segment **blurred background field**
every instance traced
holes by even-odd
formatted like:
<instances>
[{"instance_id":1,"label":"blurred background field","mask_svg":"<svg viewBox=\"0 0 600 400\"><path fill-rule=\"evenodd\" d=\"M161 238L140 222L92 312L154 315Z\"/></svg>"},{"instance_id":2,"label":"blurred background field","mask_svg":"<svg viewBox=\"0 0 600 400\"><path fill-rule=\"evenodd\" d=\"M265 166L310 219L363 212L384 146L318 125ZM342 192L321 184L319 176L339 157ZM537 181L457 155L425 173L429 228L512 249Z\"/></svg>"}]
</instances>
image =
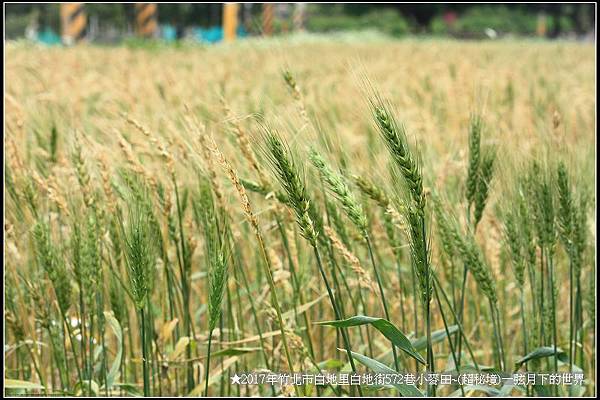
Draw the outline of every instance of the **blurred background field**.
<instances>
[{"instance_id":1,"label":"blurred background field","mask_svg":"<svg viewBox=\"0 0 600 400\"><path fill-rule=\"evenodd\" d=\"M314 346L313 361L339 369L347 362L333 328L314 327L320 338L308 336L302 312L314 322L334 319L310 251L287 205L272 195L281 188L267 170L262 132L265 123L280 132L297 156L315 204L338 216L327 220L367 271L361 278L372 279L368 253L363 241L308 161L308 147L318 149L349 183L367 212L394 324L415 343L424 338L424 323L411 290L409 239L402 222L393 221L400 247L387 236L385 214L355 187L353 175L369 178L395 201L401 186L390 177L387 150L370 112L366 77L390 101L420 163L426 195L432 262L456 306L459 278L447 266L430 195L437 194L464 225L465 176L469 167L469 131L475 114L483 119L482 147L496 149L494 180L476 239L498 287L500 329L510 367L526 354L521 343L528 332L534 340L537 287L528 282L533 297L522 306L504 233L504 216L517 199L516 189L535 161L552 181L558 160L567 164L575 194L581 199L584 237L578 294L575 368L586 372L586 381L576 395L595 393L595 198L596 120L594 12L592 5L391 5L309 5L300 26L294 24L294 6L275 11L271 33L265 34L261 4L239 6L235 40L223 41L222 5L157 5L157 29L140 38L132 6L85 4L87 26L80 41L62 44L59 5L6 5L5 79L5 252L7 341L5 345L6 376L16 393L138 395L148 384L142 377L142 348L152 352L152 394L201 395L206 364L210 283L205 234L197 216L204 180L219 196L218 209L227 215L234 255L213 351L221 351L211 366L210 394L220 395L290 394L290 388L233 387L227 378L236 371L266 368L285 370L290 359L297 370L313 368L306 351ZM152 190L147 201L157 220L163 253L153 265L156 278L146 309L154 343L145 345L137 311L129 299L127 244L119 230L131 225L129 173ZM268 189L248 192L265 237L290 340L296 340L291 359L284 355L259 249L238 200L237 189L219 167L206 142L210 136L244 181L266 183ZM479 364L497 367L490 318L476 281L469 277L464 324ZM558 345L569 352L569 309L569 256L561 243L556 245ZM346 267L351 263L333 251L326 262L343 266L350 278L341 298L351 302L365 292L367 305L346 304L349 316L370 310L380 317L379 297ZM35 229L48 224L56 265L64 265L70 303L61 311L56 275L45 269ZM349 331L356 349L392 365L388 342L372 328L373 341L365 341L360 330ZM91 292L78 275L76 251L102 253L95 264L91 306L80 297ZM450 347L441 335L435 345L438 370L453 370ZM443 331L442 306L433 305L432 329ZM317 394L349 394L322 386ZM547 338L539 338L528 349L553 343ZM272 334L264 344L257 348L260 332ZM507 388L512 395L533 394L521 388ZM404 357L403 370L412 370L414 360ZM85 339L73 342L66 326ZM536 199L528 199L531 210L540 210ZM244 285L240 272L246 272L250 285ZM389 388L373 394L398 394ZM459 393L457 386L438 394ZM89 236L78 242L79 230ZM295 265L299 277L289 278ZM550 307L542 295L541 308Z\"/></svg>"},{"instance_id":2,"label":"blurred background field","mask_svg":"<svg viewBox=\"0 0 600 400\"><path fill-rule=\"evenodd\" d=\"M298 3L272 4L273 22L266 33L263 18L264 7L261 3L254 4L240 3L236 13L239 19L238 36L245 37L265 34L286 35L300 30L315 33L370 30L397 38L416 34L476 39L509 36L533 36L551 38L566 38L593 39L595 26L594 4L442 4L302 4ZM157 29L152 36L167 41L183 39L208 43L218 42L224 37L222 28L224 16L222 3L208 4L157 4ZM5 30L7 39L17 39L25 37L51 44L60 42L61 30L60 4L6 4ZM92 3L84 5L88 21L85 36L88 41L103 43L117 43L135 36L135 12L133 4L97 4Z\"/></svg>"}]
</instances>

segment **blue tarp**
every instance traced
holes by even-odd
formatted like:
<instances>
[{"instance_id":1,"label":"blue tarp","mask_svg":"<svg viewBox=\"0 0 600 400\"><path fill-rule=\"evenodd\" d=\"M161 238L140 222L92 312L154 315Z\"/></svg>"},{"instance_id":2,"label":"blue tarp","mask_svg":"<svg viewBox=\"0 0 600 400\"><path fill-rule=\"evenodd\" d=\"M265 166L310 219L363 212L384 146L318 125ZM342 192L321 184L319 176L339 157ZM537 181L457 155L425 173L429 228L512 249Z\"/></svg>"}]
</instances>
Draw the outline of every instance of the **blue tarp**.
<instances>
[{"instance_id":1,"label":"blue tarp","mask_svg":"<svg viewBox=\"0 0 600 400\"><path fill-rule=\"evenodd\" d=\"M223 28L220 26L216 26L209 28L193 28L192 30L193 38L199 41L207 43L216 43L223 40ZM44 30L37 33L37 40L42 43L48 45L60 45L62 42L60 36L54 32L51 28L47 28ZM160 30L161 38L166 41L175 41L177 38L177 31L175 27L171 25L162 25ZM237 37L242 38L248 35L243 26L238 26L237 31Z\"/></svg>"},{"instance_id":2,"label":"blue tarp","mask_svg":"<svg viewBox=\"0 0 600 400\"><path fill-rule=\"evenodd\" d=\"M166 41L173 41L177 39L177 31L175 27L171 25L162 25L160 30L162 39Z\"/></svg>"},{"instance_id":3,"label":"blue tarp","mask_svg":"<svg viewBox=\"0 0 600 400\"><path fill-rule=\"evenodd\" d=\"M204 28L193 28L193 35L195 39L204 42L211 43L215 43L223 40L223 28L220 26L214 26L216 27ZM243 26L238 26L237 31L237 37L243 37L247 36L247 32L245 30Z\"/></svg>"},{"instance_id":4,"label":"blue tarp","mask_svg":"<svg viewBox=\"0 0 600 400\"><path fill-rule=\"evenodd\" d=\"M37 40L42 43L48 45L58 45L62 43L60 36L55 33L51 28L46 28L46 29L42 31L37 34Z\"/></svg>"}]
</instances>

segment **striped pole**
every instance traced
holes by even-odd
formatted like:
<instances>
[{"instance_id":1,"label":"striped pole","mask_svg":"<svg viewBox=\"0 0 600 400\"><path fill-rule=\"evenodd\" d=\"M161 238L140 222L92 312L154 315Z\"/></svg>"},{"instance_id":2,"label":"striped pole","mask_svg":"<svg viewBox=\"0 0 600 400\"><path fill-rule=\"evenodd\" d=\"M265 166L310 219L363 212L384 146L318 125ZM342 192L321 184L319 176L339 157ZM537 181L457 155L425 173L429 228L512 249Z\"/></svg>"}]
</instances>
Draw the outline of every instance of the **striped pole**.
<instances>
[{"instance_id":1,"label":"striped pole","mask_svg":"<svg viewBox=\"0 0 600 400\"><path fill-rule=\"evenodd\" d=\"M263 24L263 34L270 37L273 33L273 25L274 9L274 5L270 3L264 3L263 6L262 20Z\"/></svg>"},{"instance_id":2,"label":"striped pole","mask_svg":"<svg viewBox=\"0 0 600 400\"><path fill-rule=\"evenodd\" d=\"M157 7L156 3L135 3L135 8L136 30L138 36L147 38L151 38L156 36L158 26L157 17Z\"/></svg>"},{"instance_id":3,"label":"striped pole","mask_svg":"<svg viewBox=\"0 0 600 400\"><path fill-rule=\"evenodd\" d=\"M62 29L62 38L64 43L68 45L74 44L84 38L86 31L87 19L84 8L84 3L60 3L60 10Z\"/></svg>"},{"instance_id":4,"label":"striped pole","mask_svg":"<svg viewBox=\"0 0 600 400\"><path fill-rule=\"evenodd\" d=\"M295 6L293 15L293 19L294 29L297 31L303 31L304 29L305 19L306 3L296 3Z\"/></svg>"},{"instance_id":5,"label":"striped pole","mask_svg":"<svg viewBox=\"0 0 600 400\"><path fill-rule=\"evenodd\" d=\"M224 38L225 42L230 42L234 41L236 37L236 33L238 22L238 3L225 3L223 6L223 24Z\"/></svg>"}]
</instances>

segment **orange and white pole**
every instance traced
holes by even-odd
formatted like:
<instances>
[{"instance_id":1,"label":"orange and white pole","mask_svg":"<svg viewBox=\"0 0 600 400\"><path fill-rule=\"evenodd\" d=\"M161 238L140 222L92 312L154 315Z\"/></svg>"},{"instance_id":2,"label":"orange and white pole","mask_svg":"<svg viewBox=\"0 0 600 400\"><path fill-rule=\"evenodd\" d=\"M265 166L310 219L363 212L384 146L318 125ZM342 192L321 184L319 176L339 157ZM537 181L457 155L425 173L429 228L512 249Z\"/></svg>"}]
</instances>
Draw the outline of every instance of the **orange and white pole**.
<instances>
[{"instance_id":1,"label":"orange and white pole","mask_svg":"<svg viewBox=\"0 0 600 400\"><path fill-rule=\"evenodd\" d=\"M135 10L136 32L138 36L146 38L151 38L156 36L158 28L158 22L157 3L135 3Z\"/></svg>"},{"instance_id":2,"label":"orange and white pole","mask_svg":"<svg viewBox=\"0 0 600 400\"><path fill-rule=\"evenodd\" d=\"M86 33L87 19L84 7L84 3L61 3L60 8L62 39L65 44L70 45L75 43L83 39Z\"/></svg>"},{"instance_id":3,"label":"orange and white pole","mask_svg":"<svg viewBox=\"0 0 600 400\"><path fill-rule=\"evenodd\" d=\"M263 34L266 36L271 36L273 33L273 27L274 9L274 5L270 3L266 3L262 5L262 10Z\"/></svg>"}]
</instances>

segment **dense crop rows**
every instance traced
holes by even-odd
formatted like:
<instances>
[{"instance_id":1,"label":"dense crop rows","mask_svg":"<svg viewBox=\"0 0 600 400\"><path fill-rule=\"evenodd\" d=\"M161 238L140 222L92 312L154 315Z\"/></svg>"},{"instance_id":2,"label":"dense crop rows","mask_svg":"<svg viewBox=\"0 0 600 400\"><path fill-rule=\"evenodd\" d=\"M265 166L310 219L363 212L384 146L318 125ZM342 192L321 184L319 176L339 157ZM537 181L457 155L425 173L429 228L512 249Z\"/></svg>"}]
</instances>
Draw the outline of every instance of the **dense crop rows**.
<instances>
[{"instance_id":1,"label":"dense crop rows","mask_svg":"<svg viewBox=\"0 0 600 400\"><path fill-rule=\"evenodd\" d=\"M341 43L325 41L310 42L251 41L233 46L134 49L89 47L49 49L13 44L6 49L5 138L5 384L12 393L99 395L381 395L592 395L595 391L595 338L594 55L592 46L564 43L519 42L475 43L424 41ZM307 386L231 385L233 373L259 370L377 372L571 371L586 374L583 386L471 386L467 385Z\"/></svg>"}]
</instances>

